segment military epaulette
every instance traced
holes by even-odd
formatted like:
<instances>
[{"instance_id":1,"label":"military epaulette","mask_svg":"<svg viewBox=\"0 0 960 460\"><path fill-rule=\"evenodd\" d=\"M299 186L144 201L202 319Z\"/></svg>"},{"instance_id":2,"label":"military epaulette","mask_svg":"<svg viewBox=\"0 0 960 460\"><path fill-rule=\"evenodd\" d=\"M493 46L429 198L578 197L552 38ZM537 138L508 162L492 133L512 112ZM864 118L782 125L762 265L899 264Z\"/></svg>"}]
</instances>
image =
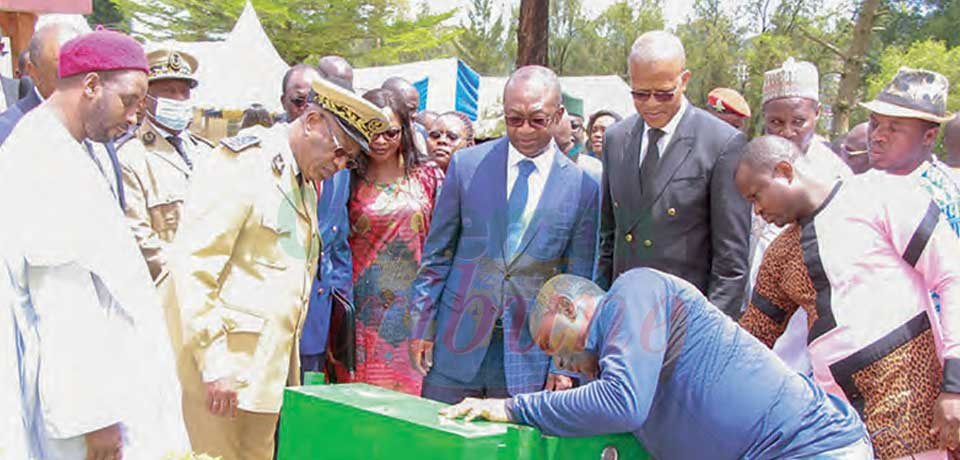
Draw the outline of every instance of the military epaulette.
<instances>
[{"instance_id":1,"label":"military epaulette","mask_svg":"<svg viewBox=\"0 0 960 460\"><path fill-rule=\"evenodd\" d=\"M196 141L204 144L212 148L215 148L216 146L213 142L203 137L190 132L189 135L192 139Z\"/></svg>"},{"instance_id":2,"label":"military epaulette","mask_svg":"<svg viewBox=\"0 0 960 460\"><path fill-rule=\"evenodd\" d=\"M221 140L221 144L222 144L235 153L239 153L253 146L260 144L260 138L254 135L241 135L227 138Z\"/></svg>"}]
</instances>

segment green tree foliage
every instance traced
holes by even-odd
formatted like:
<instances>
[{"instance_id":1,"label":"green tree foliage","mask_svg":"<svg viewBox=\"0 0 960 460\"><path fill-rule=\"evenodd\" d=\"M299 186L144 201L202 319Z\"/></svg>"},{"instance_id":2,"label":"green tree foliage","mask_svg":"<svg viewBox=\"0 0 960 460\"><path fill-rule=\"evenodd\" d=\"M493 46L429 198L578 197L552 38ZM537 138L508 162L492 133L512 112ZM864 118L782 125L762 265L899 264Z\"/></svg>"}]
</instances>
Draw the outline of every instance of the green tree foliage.
<instances>
[{"instance_id":1,"label":"green tree foliage","mask_svg":"<svg viewBox=\"0 0 960 460\"><path fill-rule=\"evenodd\" d=\"M472 69L483 75L499 75L507 73L513 60L505 58L507 37L504 14L494 15L494 0L472 0L471 6L466 12L466 19L461 22L462 34L452 41L456 49L456 54L470 65Z\"/></svg>"},{"instance_id":2,"label":"green tree foliage","mask_svg":"<svg viewBox=\"0 0 960 460\"><path fill-rule=\"evenodd\" d=\"M456 37L461 31L442 24L453 16L455 11L409 17L410 6L406 0L254 0L253 4L265 30L280 54L288 62L313 62L323 55L332 54L342 55L358 66L392 64L416 59ZM193 41L221 39L232 27L245 5L245 0L116 0L122 12L146 26L140 34L151 40L171 39Z\"/></svg>"},{"instance_id":3,"label":"green tree foliage","mask_svg":"<svg viewBox=\"0 0 960 460\"><path fill-rule=\"evenodd\" d=\"M130 32L130 23L127 18L113 0L93 0L93 12L85 18L92 29L99 25L115 30L120 30L126 32Z\"/></svg>"}]
</instances>

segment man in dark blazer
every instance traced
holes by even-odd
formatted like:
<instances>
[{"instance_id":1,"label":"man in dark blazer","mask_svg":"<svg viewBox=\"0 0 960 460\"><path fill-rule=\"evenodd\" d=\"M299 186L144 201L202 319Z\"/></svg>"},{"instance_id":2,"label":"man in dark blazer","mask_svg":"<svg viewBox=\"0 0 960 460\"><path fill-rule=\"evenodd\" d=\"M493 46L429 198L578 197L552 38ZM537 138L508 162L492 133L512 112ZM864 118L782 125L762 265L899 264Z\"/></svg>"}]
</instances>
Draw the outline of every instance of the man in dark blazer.
<instances>
[{"instance_id":1,"label":"man in dark blazer","mask_svg":"<svg viewBox=\"0 0 960 460\"><path fill-rule=\"evenodd\" d=\"M59 79L58 71L59 53L62 44L79 35L80 31L71 25L60 23L51 23L42 27L35 32L28 45L28 57L26 63L26 71L35 86L33 91L28 93L0 115L0 145L4 142L16 125L25 114L33 109L52 94Z\"/></svg>"},{"instance_id":2,"label":"man in dark blazer","mask_svg":"<svg viewBox=\"0 0 960 460\"><path fill-rule=\"evenodd\" d=\"M444 185L436 203L417 278L413 284L411 363L424 375L423 397L454 404L466 397L503 397L540 390L566 389L572 384L569 378L550 372L551 360L531 339L526 316L544 282L559 272L590 276L594 270L598 226L598 184L559 151L552 138L552 127L564 117L558 79L550 69L529 65L514 72L504 88L504 108L507 137L457 152L450 163Z\"/></svg>"},{"instance_id":3,"label":"man in dark blazer","mask_svg":"<svg viewBox=\"0 0 960 460\"><path fill-rule=\"evenodd\" d=\"M634 104L638 113L608 128L603 146L602 202L599 259L595 280L606 290L621 273L636 267L650 267L681 277L694 285L730 316L739 317L748 268L750 206L739 194L734 183L734 172L746 139L739 131L688 102L683 94L691 72L685 69L685 53L680 39L665 31L643 33L634 44L628 60Z\"/></svg>"}]
</instances>

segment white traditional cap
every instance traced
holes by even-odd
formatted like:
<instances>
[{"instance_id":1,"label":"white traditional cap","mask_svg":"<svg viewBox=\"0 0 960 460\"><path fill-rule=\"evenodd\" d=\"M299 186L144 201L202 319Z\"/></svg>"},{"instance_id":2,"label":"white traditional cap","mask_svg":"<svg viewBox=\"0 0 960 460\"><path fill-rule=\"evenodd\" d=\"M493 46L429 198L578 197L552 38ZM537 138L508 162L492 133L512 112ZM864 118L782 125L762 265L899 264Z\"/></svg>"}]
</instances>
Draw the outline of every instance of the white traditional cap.
<instances>
[{"instance_id":1,"label":"white traditional cap","mask_svg":"<svg viewBox=\"0 0 960 460\"><path fill-rule=\"evenodd\" d=\"M817 68L811 62L801 61L796 61L790 56L780 68L768 71L764 75L763 93L762 104L771 100L789 97L799 97L813 100L819 102L819 76Z\"/></svg>"}]
</instances>

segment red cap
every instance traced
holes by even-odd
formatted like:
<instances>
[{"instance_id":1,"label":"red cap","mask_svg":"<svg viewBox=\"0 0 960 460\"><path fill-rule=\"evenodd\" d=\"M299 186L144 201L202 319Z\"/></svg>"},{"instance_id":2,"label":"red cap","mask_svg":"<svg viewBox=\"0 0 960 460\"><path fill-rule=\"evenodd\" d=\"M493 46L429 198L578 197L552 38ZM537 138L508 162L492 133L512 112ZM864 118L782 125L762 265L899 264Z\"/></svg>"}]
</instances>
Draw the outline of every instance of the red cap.
<instances>
[{"instance_id":1,"label":"red cap","mask_svg":"<svg viewBox=\"0 0 960 460\"><path fill-rule=\"evenodd\" d=\"M99 25L95 31L79 36L67 42L61 47L59 57L59 77L64 78L83 73L100 71L123 70L139 70L145 73L149 73L149 65L142 46L131 37L123 33L107 30Z\"/></svg>"},{"instance_id":2,"label":"red cap","mask_svg":"<svg viewBox=\"0 0 960 460\"><path fill-rule=\"evenodd\" d=\"M708 99L707 103L710 108L717 112L729 112L744 117L750 117L751 113L749 105L742 95L733 89L720 87L713 89L708 95Z\"/></svg>"}]
</instances>

